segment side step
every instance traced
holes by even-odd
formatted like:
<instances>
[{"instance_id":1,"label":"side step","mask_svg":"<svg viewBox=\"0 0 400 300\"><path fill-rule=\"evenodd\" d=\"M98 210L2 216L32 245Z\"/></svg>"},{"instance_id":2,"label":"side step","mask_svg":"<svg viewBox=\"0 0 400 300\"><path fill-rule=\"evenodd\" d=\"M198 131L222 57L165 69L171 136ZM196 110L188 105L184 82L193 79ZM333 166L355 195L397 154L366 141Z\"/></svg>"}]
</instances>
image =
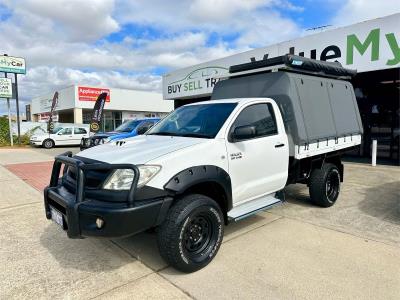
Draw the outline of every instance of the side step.
<instances>
[{"instance_id":1,"label":"side step","mask_svg":"<svg viewBox=\"0 0 400 300\"><path fill-rule=\"evenodd\" d=\"M228 212L228 217L230 221L237 221L243 219L260 211L268 209L274 206L283 202L284 198L278 191L278 193L270 194L254 200L245 203L234 208Z\"/></svg>"}]
</instances>

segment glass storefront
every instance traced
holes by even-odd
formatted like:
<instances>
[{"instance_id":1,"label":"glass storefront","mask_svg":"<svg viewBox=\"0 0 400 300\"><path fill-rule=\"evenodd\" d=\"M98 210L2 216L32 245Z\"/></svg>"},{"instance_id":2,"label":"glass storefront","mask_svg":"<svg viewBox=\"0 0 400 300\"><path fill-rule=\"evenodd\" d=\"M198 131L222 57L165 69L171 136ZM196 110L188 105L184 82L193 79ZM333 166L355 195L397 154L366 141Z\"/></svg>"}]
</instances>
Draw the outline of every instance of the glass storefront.
<instances>
[{"instance_id":1,"label":"glass storefront","mask_svg":"<svg viewBox=\"0 0 400 300\"><path fill-rule=\"evenodd\" d=\"M400 142L399 138L400 134L400 68L393 69L361 73L357 75L353 83L364 128L364 133L363 144L360 150L360 154L366 157L370 157L372 152L371 148L372 140L376 139L378 146L377 158L387 159L397 164L400 164Z\"/></svg>"},{"instance_id":2,"label":"glass storefront","mask_svg":"<svg viewBox=\"0 0 400 300\"><path fill-rule=\"evenodd\" d=\"M112 131L117 127L122 124L122 112L118 111L104 111L103 114L103 118L101 123L100 130L101 131L105 132ZM89 110L84 110L83 113L83 123L85 124L89 124L91 119L92 112Z\"/></svg>"}]
</instances>

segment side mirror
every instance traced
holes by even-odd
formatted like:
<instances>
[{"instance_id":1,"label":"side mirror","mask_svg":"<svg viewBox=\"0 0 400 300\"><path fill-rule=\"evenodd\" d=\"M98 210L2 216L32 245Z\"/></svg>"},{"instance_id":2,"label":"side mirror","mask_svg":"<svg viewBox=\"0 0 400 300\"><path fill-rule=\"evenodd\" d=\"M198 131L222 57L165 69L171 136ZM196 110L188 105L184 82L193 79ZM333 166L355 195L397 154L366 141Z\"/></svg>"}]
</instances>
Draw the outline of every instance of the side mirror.
<instances>
[{"instance_id":1,"label":"side mirror","mask_svg":"<svg viewBox=\"0 0 400 300\"><path fill-rule=\"evenodd\" d=\"M142 127L137 130L137 134L140 135L144 134L148 129L148 127Z\"/></svg>"},{"instance_id":2,"label":"side mirror","mask_svg":"<svg viewBox=\"0 0 400 300\"><path fill-rule=\"evenodd\" d=\"M231 134L231 138L233 142L249 139L254 138L256 135L256 127L252 125L248 125L244 126L240 126L235 128L233 133Z\"/></svg>"}]
</instances>

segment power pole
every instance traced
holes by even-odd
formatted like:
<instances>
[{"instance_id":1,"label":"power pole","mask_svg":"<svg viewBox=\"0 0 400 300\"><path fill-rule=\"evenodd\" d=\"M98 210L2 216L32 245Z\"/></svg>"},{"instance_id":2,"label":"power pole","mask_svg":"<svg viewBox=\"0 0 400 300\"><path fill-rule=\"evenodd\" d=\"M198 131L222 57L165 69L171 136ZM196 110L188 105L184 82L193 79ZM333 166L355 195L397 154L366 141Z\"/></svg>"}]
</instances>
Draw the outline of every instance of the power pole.
<instances>
[{"instance_id":1,"label":"power pole","mask_svg":"<svg viewBox=\"0 0 400 300\"><path fill-rule=\"evenodd\" d=\"M10 102L10 98L5 98L7 99L8 115L9 129L9 133L11 146L13 146L13 141L12 128L11 115ZM5 78L7 78L7 72L3 73L5 74Z\"/></svg>"},{"instance_id":2,"label":"power pole","mask_svg":"<svg viewBox=\"0 0 400 300\"><path fill-rule=\"evenodd\" d=\"M17 73L14 73L15 79L15 87L16 95L15 93L16 101L17 119L17 124L18 138L18 142L19 146L21 144L20 135L20 120L19 105L18 88Z\"/></svg>"}]
</instances>

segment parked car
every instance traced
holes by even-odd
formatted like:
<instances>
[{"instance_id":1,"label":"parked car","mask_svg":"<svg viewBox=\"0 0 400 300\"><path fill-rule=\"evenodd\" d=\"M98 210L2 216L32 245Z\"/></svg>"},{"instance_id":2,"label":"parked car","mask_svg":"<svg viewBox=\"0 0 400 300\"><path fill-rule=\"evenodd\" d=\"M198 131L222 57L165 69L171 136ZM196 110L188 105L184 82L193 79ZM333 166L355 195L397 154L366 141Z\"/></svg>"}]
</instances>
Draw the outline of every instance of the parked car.
<instances>
[{"instance_id":1,"label":"parked car","mask_svg":"<svg viewBox=\"0 0 400 300\"><path fill-rule=\"evenodd\" d=\"M118 140L143 134L148 130L161 119L159 118L145 118L141 119L130 120L125 122L118 127L114 131L103 133L98 133L92 136L87 138L83 138L80 144L80 149L83 150L91 147Z\"/></svg>"},{"instance_id":2,"label":"parked car","mask_svg":"<svg viewBox=\"0 0 400 300\"><path fill-rule=\"evenodd\" d=\"M80 145L82 138L89 137L89 130L88 126L82 125L77 125L73 126L57 127L50 133L36 134L30 137L30 144L33 146L42 146L45 148L49 149L55 146L68 146L73 145L75 146Z\"/></svg>"},{"instance_id":3,"label":"parked car","mask_svg":"<svg viewBox=\"0 0 400 300\"><path fill-rule=\"evenodd\" d=\"M70 238L95 237L115 238L128 236L152 228L156 228L159 251L168 264L184 272L192 272L204 267L214 258L223 240L224 226L283 202L285 185L300 183L308 186L312 203L322 207L330 207L338 200L344 172L340 154L361 144L363 129L352 85L347 80L353 72L338 65L286 55L282 60L276 58L257 63L253 74L247 65L244 73L238 72L239 76L219 81L214 88L212 100L190 104L180 107L148 131L145 135L99 146L79 153L73 157L71 152L56 157L50 184L44 191L46 217L60 225ZM59 178L62 165L69 169ZM273 64L273 69L265 70L268 63ZM284 66L277 67L273 63L279 62ZM297 66L304 66L304 71Z\"/></svg>"}]
</instances>

